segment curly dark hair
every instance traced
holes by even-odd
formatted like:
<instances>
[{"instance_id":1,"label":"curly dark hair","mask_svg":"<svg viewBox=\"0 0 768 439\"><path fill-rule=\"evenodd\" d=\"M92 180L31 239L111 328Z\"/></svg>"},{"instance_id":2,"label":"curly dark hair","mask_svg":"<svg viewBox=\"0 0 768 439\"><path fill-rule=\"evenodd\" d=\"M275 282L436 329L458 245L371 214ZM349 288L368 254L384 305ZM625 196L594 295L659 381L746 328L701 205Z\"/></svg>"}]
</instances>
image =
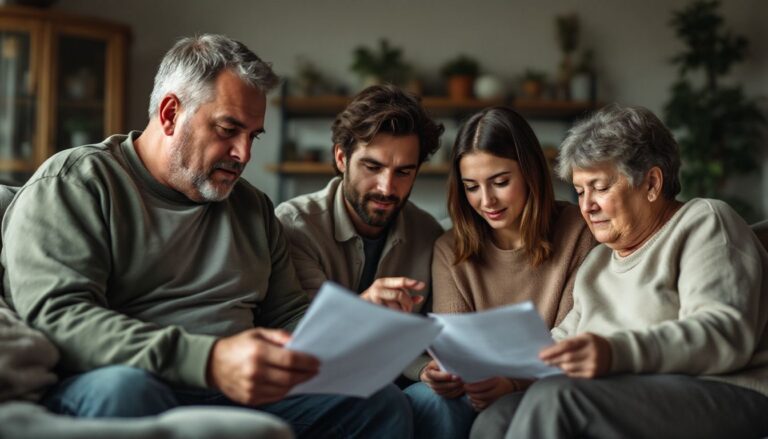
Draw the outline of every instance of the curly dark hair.
<instances>
[{"instance_id":1,"label":"curly dark hair","mask_svg":"<svg viewBox=\"0 0 768 439\"><path fill-rule=\"evenodd\" d=\"M420 103L419 99L395 86L387 84L370 86L355 96L352 101L336 118L332 126L332 140L335 145L339 144L346 158L350 158L358 143L369 143L378 133L386 133L396 136L416 134L419 140L419 165L426 161L440 146L439 139L444 130L443 125L430 118ZM337 175L342 174L333 162Z\"/></svg>"}]
</instances>

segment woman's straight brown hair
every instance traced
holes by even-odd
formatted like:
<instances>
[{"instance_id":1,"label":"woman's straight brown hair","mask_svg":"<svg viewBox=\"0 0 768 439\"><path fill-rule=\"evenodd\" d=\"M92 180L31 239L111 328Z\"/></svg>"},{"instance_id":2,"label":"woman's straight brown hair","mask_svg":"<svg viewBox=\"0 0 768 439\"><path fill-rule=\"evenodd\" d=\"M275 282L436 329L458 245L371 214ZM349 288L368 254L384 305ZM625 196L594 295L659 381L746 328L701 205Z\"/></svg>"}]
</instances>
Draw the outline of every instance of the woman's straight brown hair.
<instances>
[{"instance_id":1,"label":"woman's straight brown hair","mask_svg":"<svg viewBox=\"0 0 768 439\"><path fill-rule=\"evenodd\" d=\"M460 129L451 152L451 167L448 179L448 209L453 225L455 265L466 260L482 261L483 247L491 237L492 229L482 217L476 213L467 200L460 172L460 161L465 155L476 152L485 152L495 156L518 161L527 189L527 200L521 215L520 232L524 250L530 258L531 265L535 267L544 262L551 254L551 230L555 205L553 188L549 168L538 140L528 123L515 111L506 107L492 107L475 114L464 123Z\"/></svg>"}]
</instances>

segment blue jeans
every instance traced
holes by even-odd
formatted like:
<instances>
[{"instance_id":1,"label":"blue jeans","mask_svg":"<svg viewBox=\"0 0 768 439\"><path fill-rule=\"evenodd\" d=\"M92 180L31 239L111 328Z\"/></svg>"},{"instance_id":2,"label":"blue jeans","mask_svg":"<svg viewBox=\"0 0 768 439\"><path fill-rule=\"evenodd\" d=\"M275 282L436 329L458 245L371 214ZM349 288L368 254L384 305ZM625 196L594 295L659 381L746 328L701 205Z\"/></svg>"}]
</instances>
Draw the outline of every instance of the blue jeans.
<instances>
[{"instance_id":1,"label":"blue jeans","mask_svg":"<svg viewBox=\"0 0 768 439\"><path fill-rule=\"evenodd\" d=\"M140 369L124 366L109 366L67 378L57 385L45 397L42 404L55 413L81 417L134 417L155 415L178 406L199 405L240 406L219 392L208 389L174 387L150 373ZM413 422L411 409L403 393L392 384L366 399L327 395L306 395L289 397L278 402L258 406L254 408L275 415L290 424L298 437L338 437L342 438L363 437L386 437L411 438Z\"/></svg>"},{"instance_id":2,"label":"blue jeans","mask_svg":"<svg viewBox=\"0 0 768 439\"><path fill-rule=\"evenodd\" d=\"M404 392L410 403L413 410L414 426L414 437L418 439L423 438L467 438L475 418L477 414L465 396L449 399L440 396L424 383L419 382L411 385Z\"/></svg>"}]
</instances>

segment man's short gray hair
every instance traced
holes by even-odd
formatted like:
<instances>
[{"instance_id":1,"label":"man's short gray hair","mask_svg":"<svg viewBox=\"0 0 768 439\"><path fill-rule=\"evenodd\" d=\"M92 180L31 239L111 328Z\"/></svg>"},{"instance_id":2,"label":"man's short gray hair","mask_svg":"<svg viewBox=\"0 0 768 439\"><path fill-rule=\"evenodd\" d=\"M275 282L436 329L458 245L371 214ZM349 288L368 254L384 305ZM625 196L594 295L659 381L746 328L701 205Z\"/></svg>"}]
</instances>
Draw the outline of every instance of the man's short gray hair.
<instances>
[{"instance_id":1,"label":"man's short gray hair","mask_svg":"<svg viewBox=\"0 0 768 439\"><path fill-rule=\"evenodd\" d=\"M650 111L643 107L612 104L601 109L591 116L573 126L561 146L556 171L559 177L566 182L571 182L573 167L588 168L604 163L612 163L626 176L631 184L636 187L641 183L647 171L656 166L661 169L663 176L662 195L671 201L681 190L679 177L680 161L679 147L668 128Z\"/></svg>"},{"instance_id":2,"label":"man's short gray hair","mask_svg":"<svg viewBox=\"0 0 768 439\"><path fill-rule=\"evenodd\" d=\"M272 69L271 64L263 61L242 43L221 35L206 34L198 36L182 38L164 56L154 80L154 87L150 98L149 111L150 119L156 115L162 98L169 93L174 93L192 113L203 103L213 99L213 83L220 72L227 69L238 75L245 83L266 93L277 86L279 79Z\"/></svg>"}]
</instances>

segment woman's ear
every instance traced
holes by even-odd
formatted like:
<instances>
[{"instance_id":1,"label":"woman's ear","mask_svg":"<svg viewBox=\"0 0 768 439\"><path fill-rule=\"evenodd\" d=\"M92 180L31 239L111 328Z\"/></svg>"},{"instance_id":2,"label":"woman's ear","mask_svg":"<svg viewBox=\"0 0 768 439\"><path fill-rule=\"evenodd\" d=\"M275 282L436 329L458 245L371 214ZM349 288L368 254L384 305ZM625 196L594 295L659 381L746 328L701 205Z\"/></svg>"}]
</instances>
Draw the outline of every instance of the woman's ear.
<instances>
[{"instance_id":1,"label":"woman's ear","mask_svg":"<svg viewBox=\"0 0 768 439\"><path fill-rule=\"evenodd\" d=\"M652 202L656 201L660 196L662 191L663 185L663 173L659 167L655 166L648 171L646 178L646 187L648 200Z\"/></svg>"}]
</instances>

